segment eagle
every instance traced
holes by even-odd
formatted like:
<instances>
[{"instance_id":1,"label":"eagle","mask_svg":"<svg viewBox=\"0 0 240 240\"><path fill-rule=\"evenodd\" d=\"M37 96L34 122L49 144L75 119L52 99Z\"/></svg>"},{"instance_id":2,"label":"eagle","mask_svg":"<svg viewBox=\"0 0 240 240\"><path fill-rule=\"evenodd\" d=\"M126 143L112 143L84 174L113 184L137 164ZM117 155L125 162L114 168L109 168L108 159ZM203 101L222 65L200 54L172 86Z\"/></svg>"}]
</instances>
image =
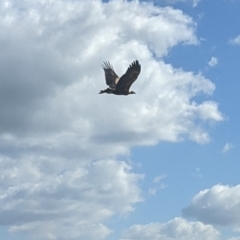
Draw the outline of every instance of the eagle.
<instances>
[{"instance_id":1,"label":"eagle","mask_svg":"<svg viewBox=\"0 0 240 240\"><path fill-rule=\"evenodd\" d=\"M100 91L99 94L108 93L108 94L123 95L135 94L135 92L133 91L129 91L130 88L133 83L138 77L140 73L141 69L141 65L139 64L138 59L131 64L129 66L125 74L124 74L119 78L118 76L115 72L112 65L111 65L109 61L104 61L102 65L103 71L104 69L106 83L109 87L107 89L103 90Z\"/></svg>"}]
</instances>

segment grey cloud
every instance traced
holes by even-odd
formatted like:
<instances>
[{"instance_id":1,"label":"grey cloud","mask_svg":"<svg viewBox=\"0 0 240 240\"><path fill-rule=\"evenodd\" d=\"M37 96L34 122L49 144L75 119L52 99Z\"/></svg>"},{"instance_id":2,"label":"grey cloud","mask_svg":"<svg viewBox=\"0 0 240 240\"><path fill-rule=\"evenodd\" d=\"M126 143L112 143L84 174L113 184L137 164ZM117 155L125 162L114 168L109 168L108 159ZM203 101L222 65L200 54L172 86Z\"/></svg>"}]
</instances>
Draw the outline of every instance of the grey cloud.
<instances>
[{"instance_id":1,"label":"grey cloud","mask_svg":"<svg viewBox=\"0 0 240 240\"><path fill-rule=\"evenodd\" d=\"M200 192L194 197L189 205L182 211L184 216L190 218L194 218L205 223L215 225L221 226L225 227L230 226L234 228L238 227L240 222L240 196L239 191L240 185L234 186L227 186L219 184L209 189L206 189Z\"/></svg>"}]
</instances>

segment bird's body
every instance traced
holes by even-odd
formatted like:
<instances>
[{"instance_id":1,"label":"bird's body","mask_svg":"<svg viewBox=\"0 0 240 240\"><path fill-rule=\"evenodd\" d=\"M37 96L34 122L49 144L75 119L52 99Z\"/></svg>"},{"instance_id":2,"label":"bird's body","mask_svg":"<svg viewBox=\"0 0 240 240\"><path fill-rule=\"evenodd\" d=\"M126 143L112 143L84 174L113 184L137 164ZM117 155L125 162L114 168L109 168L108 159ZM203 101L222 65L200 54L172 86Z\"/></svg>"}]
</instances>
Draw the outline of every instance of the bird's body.
<instances>
[{"instance_id":1,"label":"bird's body","mask_svg":"<svg viewBox=\"0 0 240 240\"><path fill-rule=\"evenodd\" d=\"M100 91L99 94L105 93L119 95L124 95L135 94L135 92L129 90L134 81L135 81L140 73L141 69L141 66L137 60L136 60L129 66L125 74L120 77L122 78L119 78L117 74L115 72L112 66L109 62L104 62L102 66L104 70L105 74L106 84L110 87L108 88Z\"/></svg>"}]
</instances>

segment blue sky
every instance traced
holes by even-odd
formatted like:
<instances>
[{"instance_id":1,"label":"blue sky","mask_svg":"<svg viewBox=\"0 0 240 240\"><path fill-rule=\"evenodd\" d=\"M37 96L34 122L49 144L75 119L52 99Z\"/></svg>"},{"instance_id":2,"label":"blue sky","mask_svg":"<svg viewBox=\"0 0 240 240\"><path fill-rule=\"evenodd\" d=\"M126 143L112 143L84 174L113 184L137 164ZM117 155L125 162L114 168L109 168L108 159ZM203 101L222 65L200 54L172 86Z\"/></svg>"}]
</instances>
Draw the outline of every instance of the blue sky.
<instances>
[{"instance_id":1,"label":"blue sky","mask_svg":"<svg viewBox=\"0 0 240 240\"><path fill-rule=\"evenodd\" d=\"M205 0L105 1L65 0L43 1L3 0L0 4L0 24L2 30L0 34L0 99L1 105L0 128L0 235L5 240L39 239L140 240L240 240L240 222L239 131L240 113L238 109L240 98L238 93L240 70L239 66L240 44L239 14L240 2L236 0ZM142 67L138 80L131 87L137 94L133 96L98 95L99 90L105 89L104 73L100 67L103 60L109 60L120 76L136 58Z\"/></svg>"}]
</instances>

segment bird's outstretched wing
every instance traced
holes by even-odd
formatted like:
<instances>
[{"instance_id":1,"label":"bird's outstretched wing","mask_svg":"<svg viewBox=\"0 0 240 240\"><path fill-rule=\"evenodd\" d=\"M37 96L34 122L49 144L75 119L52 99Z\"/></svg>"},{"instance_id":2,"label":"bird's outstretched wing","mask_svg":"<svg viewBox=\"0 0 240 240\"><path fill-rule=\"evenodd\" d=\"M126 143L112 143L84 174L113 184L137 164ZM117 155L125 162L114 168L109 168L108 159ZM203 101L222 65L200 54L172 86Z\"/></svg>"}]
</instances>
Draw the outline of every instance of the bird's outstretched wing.
<instances>
[{"instance_id":1,"label":"bird's outstretched wing","mask_svg":"<svg viewBox=\"0 0 240 240\"><path fill-rule=\"evenodd\" d=\"M138 77L141 71L141 66L138 61L139 60L135 60L131 65L130 64L126 72L119 80L116 86L116 89L119 91L128 92L130 88L133 83Z\"/></svg>"},{"instance_id":2,"label":"bird's outstretched wing","mask_svg":"<svg viewBox=\"0 0 240 240\"><path fill-rule=\"evenodd\" d=\"M104 61L102 65L103 70L104 68L105 76L106 83L111 89L115 89L117 83L119 79L118 75L115 72L112 66L109 61Z\"/></svg>"}]
</instances>

